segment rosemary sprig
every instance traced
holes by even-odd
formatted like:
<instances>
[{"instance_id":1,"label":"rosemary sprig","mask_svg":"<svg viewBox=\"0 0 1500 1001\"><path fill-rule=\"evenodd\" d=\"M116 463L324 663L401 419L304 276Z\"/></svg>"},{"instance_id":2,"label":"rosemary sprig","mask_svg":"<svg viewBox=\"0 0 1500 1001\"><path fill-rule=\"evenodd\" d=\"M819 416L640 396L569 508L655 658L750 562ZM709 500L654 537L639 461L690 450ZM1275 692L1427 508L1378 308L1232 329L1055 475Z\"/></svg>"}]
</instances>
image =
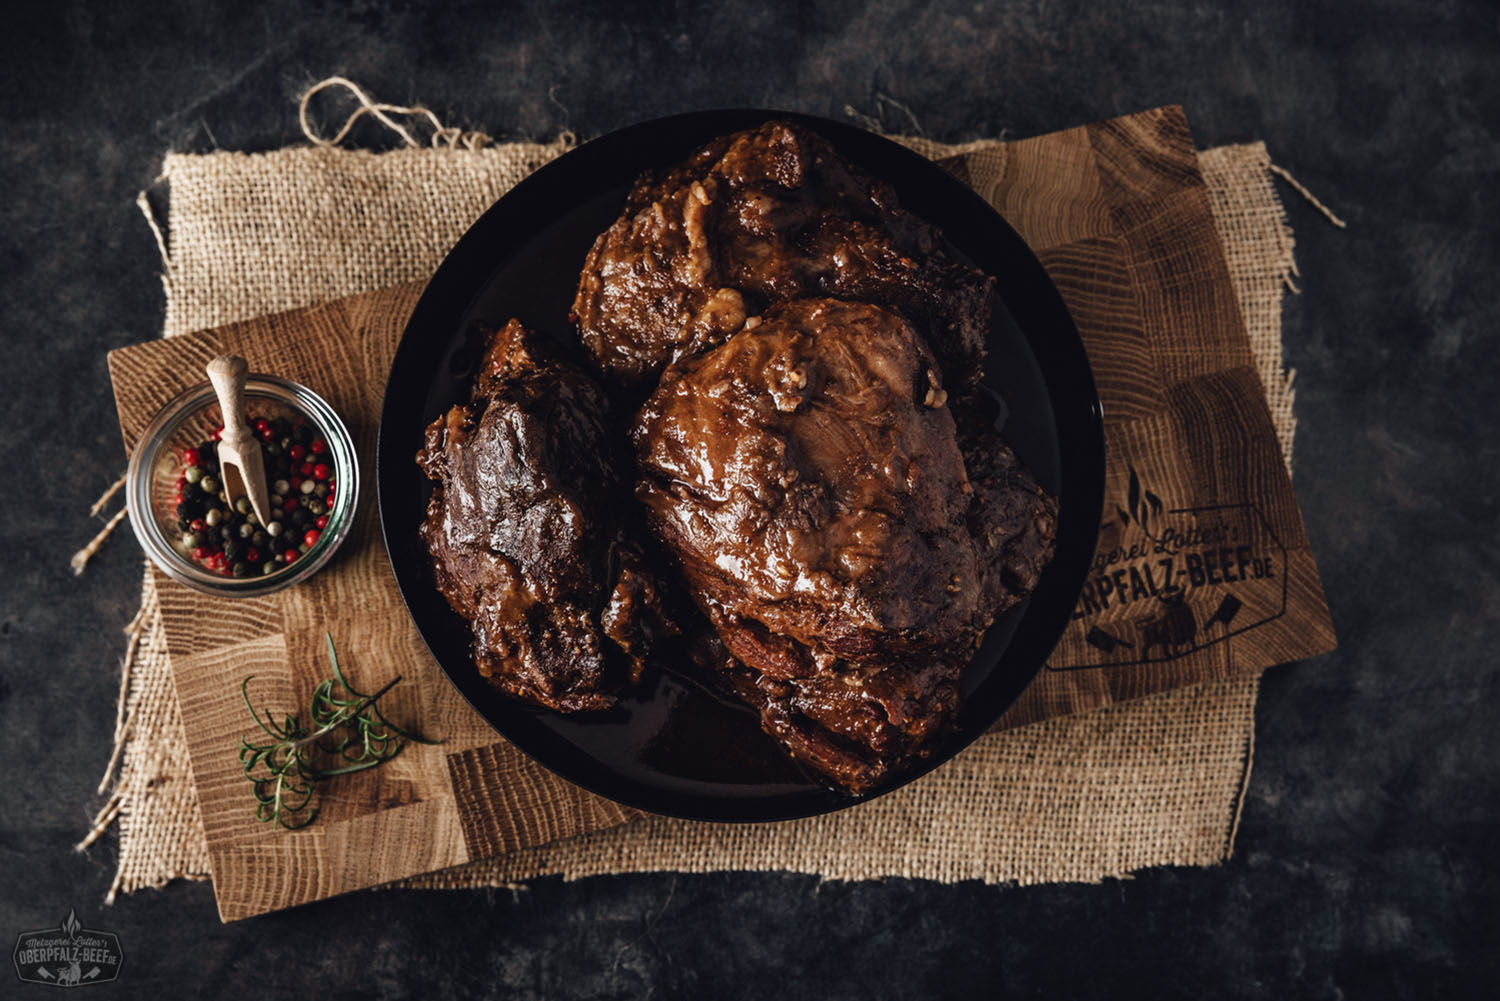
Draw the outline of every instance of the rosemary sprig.
<instances>
[{"instance_id":1,"label":"rosemary sprig","mask_svg":"<svg viewBox=\"0 0 1500 1001\"><path fill-rule=\"evenodd\" d=\"M390 722L380 711L376 702L402 679L399 675L371 694L355 690L342 673L330 633L325 635L334 678L319 683L312 696L309 712L311 726L305 726L297 715L286 715L278 726L269 711L256 711L248 696L248 686L255 676L247 676L240 685L243 702L261 730L272 740L268 743L257 743L242 737L239 755L245 775L253 785L257 820L290 830L304 828L318 816L313 801L317 784L326 779L375 767L396 756L407 741L428 744L441 743L409 733ZM336 686L349 696L336 695Z\"/></svg>"}]
</instances>

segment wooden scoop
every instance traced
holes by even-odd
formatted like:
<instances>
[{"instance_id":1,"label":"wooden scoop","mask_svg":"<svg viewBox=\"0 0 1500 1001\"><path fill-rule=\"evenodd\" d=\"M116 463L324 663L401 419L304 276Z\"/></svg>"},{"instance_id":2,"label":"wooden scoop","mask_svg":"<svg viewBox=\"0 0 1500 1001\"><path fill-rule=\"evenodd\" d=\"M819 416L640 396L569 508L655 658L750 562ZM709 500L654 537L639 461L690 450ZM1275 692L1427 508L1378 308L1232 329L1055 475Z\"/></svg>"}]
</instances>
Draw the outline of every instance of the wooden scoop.
<instances>
[{"instance_id":1,"label":"wooden scoop","mask_svg":"<svg viewBox=\"0 0 1500 1001\"><path fill-rule=\"evenodd\" d=\"M235 355L222 355L215 358L205 368L217 395L223 417L224 427L217 449L223 484L228 504L233 507L239 497L248 496L253 512L262 526L269 524L271 507L260 442L245 422L244 393L249 366L243 358Z\"/></svg>"}]
</instances>

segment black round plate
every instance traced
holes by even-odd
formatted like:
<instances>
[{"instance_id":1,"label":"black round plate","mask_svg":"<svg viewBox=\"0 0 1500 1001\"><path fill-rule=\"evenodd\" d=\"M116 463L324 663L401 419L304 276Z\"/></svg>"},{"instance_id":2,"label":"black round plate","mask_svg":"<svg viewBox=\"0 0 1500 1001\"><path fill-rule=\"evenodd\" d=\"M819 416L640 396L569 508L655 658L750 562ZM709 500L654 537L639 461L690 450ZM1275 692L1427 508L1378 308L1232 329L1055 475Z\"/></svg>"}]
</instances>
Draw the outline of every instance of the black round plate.
<instances>
[{"instance_id":1,"label":"black round plate","mask_svg":"<svg viewBox=\"0 0 1500 1001\"><path fill-rule=\"evenodd\" d=\"M905 207L940 227L954 251L997 279L1002 300L990 338L985 383L1001 395L1009 414L1004 436L1062 505L1056 555L1030 600L996 621L964 677L964 701L954 732L908 780L950 759L989 727L1041 669L1069 619L1092 557L1102 503L1104 450L1100 408L1089 365L1074 324L1046 273L1018 235L981 197L926 159L877 135L837 122L784 112L726 110L690 113L638 124L585 144L542 167L507 193L472 226L436 271L407 324L388 378L378 440L377 483L383 533L397 582L418 630L452 683L502 736L564 778L621 803L663 814L714 821L770 821L830 812L859 802L806 776L759 727L755 714L666 663L610 712L567 716L534 708L496 692L478 675L470 657L470 628L439 596L418 530L432 486L414 462L426 425L467 393L478 350L471 321L503 322L511 317L564 343L577 346L567 316L585 255L596 237L616 219L629 186L642 171L676 163L713 138L777 118L798 121L824 136L848 160L892 184Z\"/></svg>"}]
</instances>

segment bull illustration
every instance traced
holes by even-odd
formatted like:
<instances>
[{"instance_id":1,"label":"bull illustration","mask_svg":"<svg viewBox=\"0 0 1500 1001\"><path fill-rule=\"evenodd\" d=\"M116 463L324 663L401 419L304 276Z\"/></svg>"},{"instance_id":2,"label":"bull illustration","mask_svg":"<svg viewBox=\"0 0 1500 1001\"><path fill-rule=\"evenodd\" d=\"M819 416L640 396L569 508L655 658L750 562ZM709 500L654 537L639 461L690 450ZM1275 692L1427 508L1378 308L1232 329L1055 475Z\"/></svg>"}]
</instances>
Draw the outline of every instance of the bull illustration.
<instances>
[{"instance_id":1,"label":"bull illustration","mask_svg":"<svg viewBox=\"0 0 1500 1001\"><path fill-rule=\"evenodd\" d=\"M1186 602L1185 592L1179 587L1172 587L1165 590L1161 597L1162 610L1157 614L1143 617L1135 620L1141 644L1140 656L1143 660L1150 659L1152 647L1159 647L1165 659L1190 651L1197 632L1197 624L1192 608Z\"/></svg>"},{"instance_id":2,"label":"bull illustration","mask_svg":"<svg viewBox=\"0 0 1500 1001\"><path fill-rule=\"evenodd\" d=\"M82 974L80 962L75 959L69 961L66 967L60 970L57 976L57 984L64 986L75 986L81 984Z\"/></svg>"}]
</instances>

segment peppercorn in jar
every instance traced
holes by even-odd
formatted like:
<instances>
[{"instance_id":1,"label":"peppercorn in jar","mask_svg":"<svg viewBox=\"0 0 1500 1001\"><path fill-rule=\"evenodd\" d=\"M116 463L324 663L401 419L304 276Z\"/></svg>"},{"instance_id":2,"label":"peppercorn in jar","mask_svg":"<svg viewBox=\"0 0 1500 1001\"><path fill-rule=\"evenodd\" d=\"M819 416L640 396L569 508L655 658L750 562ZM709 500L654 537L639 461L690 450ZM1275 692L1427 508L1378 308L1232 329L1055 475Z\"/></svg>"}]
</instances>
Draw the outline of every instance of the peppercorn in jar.
<instances>
[{"instance_id":1,"label":"peppercorn in jar","mask_svg":"<svg viewBox=\"0 0 1500 1001\"><path fill-rule=\"evenodd\" d=\"M222 425L210 433L209 438L179 452L183 468L176 484L175 502L181 550L207 570L236 577L271 574L302 557L318 543L336 496L337 484L326 439L308 424L283 417L266 418L249 415L247 421L260 443L268 479L270 520L261 526L246 497L240 497L231 505L221 482L216 445L223 431Z\"/></svg>"},{"instance_id":2,"label":"peppercorn in jar","mask_svg":"<svg viewBox=\"0 0 1500 1001\"><path fill-rule=\"evenodd\" d=\"M334 410L312 390L287 380L252 373L245 383L246 422L261 447L270 507L263 525L245 496L230 504L218 460L218 443L224 427L214 390L207 382L189 388L165 406L138 441L127 478L131 522L148 555L169 577L202 591L229 596L266 594L303 579L325 564L350 530L358 494L358 464L351 436Z\"/></svg>"}]
</instances>

